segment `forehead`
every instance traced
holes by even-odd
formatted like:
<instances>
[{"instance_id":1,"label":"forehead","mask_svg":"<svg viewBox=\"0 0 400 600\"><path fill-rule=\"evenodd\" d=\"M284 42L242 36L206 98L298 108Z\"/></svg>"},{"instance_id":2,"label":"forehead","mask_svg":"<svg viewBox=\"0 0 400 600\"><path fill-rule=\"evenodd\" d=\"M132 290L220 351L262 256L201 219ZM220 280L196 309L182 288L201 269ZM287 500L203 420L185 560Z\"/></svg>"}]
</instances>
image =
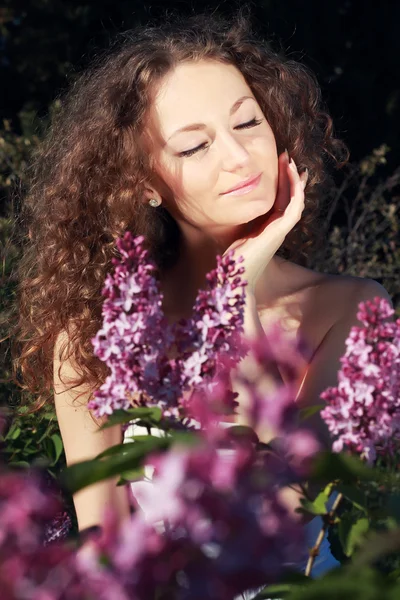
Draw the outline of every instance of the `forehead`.
<instances>
[{"instance_id":1,"label":"forehead","mask_svg":"<svg viewBox=\"0 0 400 600\"><path fill-rule=\"evenodd\" d=\"M199 61L179 64L176 68L163 78L154 91L150 111L160 126L162 135L168 133L173 129L197 121L205 122L219 115L227 116L232 105L239 97L245 94L253 97L251 90L239 69L233 65L212 61Z\"/></svg>"}]
</instances>

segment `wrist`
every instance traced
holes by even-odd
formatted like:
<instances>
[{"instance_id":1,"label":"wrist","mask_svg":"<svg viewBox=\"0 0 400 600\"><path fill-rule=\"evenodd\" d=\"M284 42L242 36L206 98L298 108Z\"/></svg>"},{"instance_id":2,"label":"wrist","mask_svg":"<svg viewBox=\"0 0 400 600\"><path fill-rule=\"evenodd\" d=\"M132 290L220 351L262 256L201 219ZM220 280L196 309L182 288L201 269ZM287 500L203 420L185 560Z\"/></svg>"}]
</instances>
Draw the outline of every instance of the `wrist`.
<instances>
[{"instance_id":1,"label":"wrist","mask_svg":"<svg viewBox=\"0 0 400 600\"><path fill-rule=\"evenodd\" d=\"M254 293L251 289L246 291L245 299L244 316L244 336L252 338L250 337L258 336L263 330L259 318L257 309L256 298Z\"/></svg>"}]
</instances>

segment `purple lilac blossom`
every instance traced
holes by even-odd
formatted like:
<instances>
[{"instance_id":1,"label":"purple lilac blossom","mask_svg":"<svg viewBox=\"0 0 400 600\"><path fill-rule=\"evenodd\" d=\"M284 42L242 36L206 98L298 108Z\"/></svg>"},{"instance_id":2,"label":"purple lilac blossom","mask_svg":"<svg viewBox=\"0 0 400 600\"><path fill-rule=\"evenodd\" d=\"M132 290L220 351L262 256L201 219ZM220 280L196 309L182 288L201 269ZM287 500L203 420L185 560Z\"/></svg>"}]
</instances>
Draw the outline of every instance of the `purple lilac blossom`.
<instances>
[{"instance_id":1,"label":"purple lilac blossom","mask_svg":"<svg viewBox=\"0 0 400 600\"><path fill-rule=\"evenodd\" d=\"M264 440L268 437L272 448L283 460L282 464L301 477L306 476L312 459L322 447L314 433L307 428L301 426L299 407L296 401L298 382L303 374L299 366L304 359L305 346L301 338L294 343L287 340L280 325L276 321L265 333L251 340L244 340L243 347L249 358L246 364L241 363L233 370L232 381L239 384L247 400L243 409L245 421L249 426L261 435ZM285 373L285 383L281 383L281 373ZM278 371L280 375L278 383L274 375Z\"/></svg>"},{"instance_id":2,"label":"purple lilac blossom","mask_svg":"<svg viewBox=\"0 0 400 600\"><path fill-rule=\"evenodd\" d=\"M54 496L43 489L43 484L33 472L27 473L0 472L0 600L85 600L89 598L87 588L76 567L74 550L68 545L59 541L51 542L48 538L48 528L60 512L61 505Z\"/></svg>"},{"instance_id":3,"label":"purple lilac blossom","mask_svg":"<svg viewBox=\"0 0 400 600\"><path fill-rule=\"evenodd\" d=\"M280 482L271 466L267 455L259 456L252 444L238 444L222 450L204 439L199 445L189 448L177 447L148 461L155 469L152 486L147 487L147 498L142 498L143 510L137 512L117 533L115 527L109 526L105 534L108 541L99 541L91 558L83 558L80 572L86 573L89 583L99 579L99 568L94 556L107 556L103 570L103 577L111 576L120 583L129 596L139 600L157 597L180 600L231 600L241 592L277 580L285 567L302 561L305 549L302 524L289 511L279 497ZM163 532L157 525L164 523Z\"/></svg>"},{"instance_id":4,"label":"purple lilac blossom","mask_svg":"<svg viewBox=\"0 0 400 600\"><path fill-rule=\"evenodd\" d=\"M147 395L163 406L174 401L179 389L179 383L175 380L171 361L167 357L167 350L172 344L171 330L168 326L161 307L162 299L157 282L153 274L155 267L147 258L147 251L142 247L143 237L132 238L130 233L126 232L125 236L116 242L121 258L112 260L115 267L113 274L107 275L102 293L105 298L102 310L103 326L92 340L95 354L106 363L111 372L102 387L94 393L95 398L88 405L96 416L109 415L116 409L129 409L135 402L140 406Z\"/></svg>"},{"instance_id":5,"label":"purple lilac blossom","mask_svg":"<svg viewBox=\"0 0 400 600\"><path fill-rule=\"evenodd\" d=\"M362 323L364 327L352 327L346 342L346 353L341 359L342 367L338 374L339 386L329 388L320 395L328 404L320 413L335 440L332 447L335 452L340 452L344 449L360 455L368 464L372 464L378 456L393 455L399 451L400 433L400 319L388 321L387 319L395 314L387 300L376 296L373 301L360 302L357 317Z\"/></svg>"},{"instance_id":6,"label":"purple lilac blossom","mask_svg":"<svg viewBox=\"0 0 400 600\"><path fill-rule=\"evenodd\" d=\"M165 416L180 418L179 405L184 393L194 386L204 385L214 377L218 370L221 358L229 358L232 365L240 359L240 335L243 331L244 294L245 284L241 277L244 270L233 258L233 252L217 259L217 266L207 277L207 289L200 291L195 302L192 318L169 325L162 310L163 297L154 274L156 269L143 246L144 237L134 237L127 231L123 238L116 240L121 259L113 259L114 273L107 276L102 293L105 297L102 310L103 326L92 340L95 354L110 368L110 374L101 388L95 392L94 398L88 405L97 417L110 414L117 409L127 409L133 406L160 406ZM177 351L178 359L167 358Z\"/></svg>"},{"instance_id":7,"label":"purple lilac blossom","mask_svg":"<svg viewBox=\"0 0 400 600\"><path fill-rule=\"evenodd\" d=\"M303 469L304 463L316 450L315 440L298 430L293 396L290 389L272 387L273 392L268 395L262 385L257 390L257 381L242 379L250 394L250 418L272 423L282 438L286 437L285 454L294 461L289 470L283 457L271 452L258 453L251 439L232 440L228 430L220 427L222 417L233 410L235 396L229 388L230 349L218 327L240 328L240 310L236 321L198 327L183 352L197 345L202 350L203 343L214 359L207 345L212 338L221 351L220 358L203 375L209 384L186 399L187 413L200 422L197 447L177 448L149 459L146 466L154 469L154 484L142 491L143 510L139 510L119 528L112 519L106 519L104 533L90 538L91 545L78 554L55 541L39 551L37 539L41 532L30 524L35 510L51 519L57 508L50 510L43 495L24 488L29 493L26 505L22 501L25 494L13 495L19 489L8 485L8 504L2 512L7 527L19 515L29 532L19 531L25 541L15 554L7 554L6 571L0 573L10 592L5 600L32 598L36 600L139 600L158 597L163 600L215 599L231 600L241 592L278 580L284 567L301 563L303 558L303 527L284 504L280 493L285 485L293 481L294 471ZM253 341L243 352L252 349L261 379L268 376L268 367L277 359L271 349L281 349L289 380L295 374L294 357L277 332L267 340ZM205 297L199 300L198 315L212 319L212 302ZM193 375L188 371L185 386ZM9 552L9 539L5 537L4 541ZM111 304L110 315L116 317ZM164 523L162 532L156 525ZM34 498L35 506L28 504Z\"/></svg>"}]
</instances>

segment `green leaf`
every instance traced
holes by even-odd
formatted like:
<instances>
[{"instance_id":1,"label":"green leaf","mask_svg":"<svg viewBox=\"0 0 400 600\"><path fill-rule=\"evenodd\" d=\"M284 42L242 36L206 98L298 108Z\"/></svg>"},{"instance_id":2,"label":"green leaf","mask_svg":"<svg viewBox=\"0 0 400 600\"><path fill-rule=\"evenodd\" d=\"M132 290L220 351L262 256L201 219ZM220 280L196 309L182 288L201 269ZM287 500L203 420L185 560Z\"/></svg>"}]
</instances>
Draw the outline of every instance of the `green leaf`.
<instances>
[{"instance_id":1,"label":"green leaf","mask_svg":"<svg viewBox=\"0 0 400 600\"><path fill-rule=\"evenodd\" d=\"M21 433L21 429L16 424L12 424L7 434L6 435L6 440L15 440L19 437Z\"/></svg>"},{"instance_id":2,"label":"green leaf","mask_svg":"<svg viewBox=\"0 0 400 600\"><path fill-rule=\"evenodd\" d=\"M144 474L144 468L139 468L141 469L137 469L128 471L121 473L119 481L117 482L117 486L124 485L133 481L139 480L143 478Z\"/></svg>"},{"instance_id":3,"label":"green leaf","mask_svg":"<svg viewBox=\"0 0 400 600\"><path fill-rule=\"evenodd\" d=\"M386 588L386 580L375 571L371 569L358 570L357 572L351 572L344 568L337 568L329 572L323 576L312 580L309 586L298 586L293 589L287 600L384 600L388 600L385 594Z\"/></svg>"},{"instance_id":4,"label":"green leaf","mask_svg":"<svg viewBox=\"0 0 400 600\"><path fill-rule=\"evenodd\" d=\"M300 420L302 421L306 420L310 418L315 414L320 412L324 407L323 403L322 405L315 405L301 408L299 412L300 414Z\"/></svg>"},{"instance_id":5,"label":"green leaf","mask_svg":"<svg viewBox=\"0 0 400 600\"><path fill-rule=\"evenodd\" d=\"M146 442L130 444L128 450L122 454L117 454L101 459L95 459L81 462L70 466L60 476L61 483L66 486L72 494L92 484L117 475L132 469L140 468L143 460L152 451L166 449L171 442L166 438L154 438Z\"/></svg>"},{"instance_id":6,"label":"green leaf","mask_svg":"<svg viewBox=\"0 0 400 600\"><path fill-rule=\"evenodd\" d=\"M140 436L140 439L136 439L136 441L130 442L126 442L115 445L108 448L94 458L101 459L109 456L125 454L133 447L142 442L147 441L148 445L151 445L151 440L156 440L154 443L154 448L157 449L158 447L158 442L159 438L156 436L147 435L145 436Z\"/></svg>"},{"instance_id":7,"label":"green leaf","mask_svg":"<svg viewBox=\"0 0 400 600\"><path fill-rule=\"evenodd\" d=\"M51 430L51 426L48 426L45 431L39 438L36 442L37 445L41 444L42 442L46 443L48 437Z\"/></svg>"},{"instance_id":8,"label":"green leaf","mask_svg":"<svg viewBox=\"0 0 400 600\"><path fill-rule=\"evenodd\" d=\"M278 599L287 596L288 593L292 592L297 588L310 585L313 581L312 579L299 572L290 571L286 571L282 576L279 583L266 586L263 590L258 593L254 600Z\"/></svg>"},{"instance_id":9,"label":"green leaf","mask_svg":"<svg viewBox=\"0 0 400 600\"><path fill-rule=\"evenodd\" d=\"M61 438L60 435L56 434L51 434L51 439L53 443L54 449L54 457L53 464L57 463L63 451L63 443Z\"/></svg>"},{"instance_id":10,"label":"green leaf","mask_svg":"<svg viewBox=\"0 0 400 600\"><path fill-rule=\"evenodd\" d=\"M27 462L22 460L20 461L14 461L8 462L8 466L13 467L21 467L26 468L30 467L30 464Z\"/></svg>"},{"instance_id":11,"label":"green leaf","mask_svg":"<svg viewBox=\"0 0 400 600\"><path fill-rule=\"evenodd\" d=\"M117 410L113 412L113 414L108 417L107 422L100 427L100 431L118 424L123 424L139 418L148 418L155 422L159 422L161 419L162 413L159 407L146 408L148 407L139 407L126 410Z\"/></svg>"},{"instance_id":12,"label":"green leaf","mask_svg":"<svg viewBox=\"0 0 400 600\"><path fill-rule=\"evenodd\" d=\"M356 547L360 545L366 533L368 532L370 523L368 519L364 517L360 518L354 523L348 518L344 517L340 520L338 528L340 540L342 545L342 549L346 556L351 557Z\"/></svg>"},{"instance_id":13,"label":"green leaf","mask_svg":"<svg viewBox=\"0 0 400 600\"><path fill-rule=\"evenodd\" d=\"M289 584L281 583L283 584L277 584L266 587L254 597L254 600L265 600L274 599L278 600L285 597L289 593L293 590L293 585Z\"/></svg>"},{"instance_id":14,"label":"green leaf","mask_svg":"<svg viewBox=\"0 0 400 600\"><path fill-rule=\"evenodd\" d=\"M326 507L326 503L329 499L329 495L324 491L319 493L315 500L311 501L305 498L300 499L302 507L298 509L298 512L303 512L310 513L316 515L322 515L327 513L328 511Z\"/></svg>"},{"instance_id":15,"label":"green leaf","mask_svg":"<svg viewBox=\"0 0 400 600\"><path fill-rule=\"evenodd\" d=\"M168 437L164 435L158 436L151 434L142 434L140 435L125 436L127 440L132 440L132 442L139 442L139 443L150 438ZM125 442L125 444L127 443L131 443L131 442ZM169 435L167 436L170 437Z\"/></svg>"},{"instance_id":16,"label":"green leaf","mask_svg":"<svg viewBox=\"0 0 400 600\"><path fill-rule=\"evenodd\" d=\"M251 427L243 425L233 425L228 428L227 434L230 439L235 440L248 439L253 441L257 443L259 441L256 433Z\"/></svg>"},{"instance_id":17,"label":"green leaf","mask_svg":"<svg viewBox=\"0 0 400 600\"><path fill-rule=\"evenodd\" d=\"M368 512L368 506L367 499L364 493L357 487L344 484L337 484L336 488L338 492L343 494L343 496L349 500L355 507L364 512Z\"/></svg>"},{"instance_id":18,"label":"green leaf","mask_svg":"<svg viewBox=\"0 0 400 600\"><path fill-rule=\"evenodd\" d=\"M372 565L377 560L384 556L393 552L397 552L400 553L400 528L396 530L381 532L372 532L370 533L366 542L353 558L352 563L354 569L368 565Z\"/></svg>"},{"instance_id":19,"label":"green leaf","mask_svg":"<svg viewBox=\"0 0 400 600\"><path fill-rule=\"evenodd\" d=\"M56 413L54 412L47 412L43 414L42 417L45 420L56 420Z\"/></svg>"},{"instance_id":20,"label":"green leaf","mask_svg":"<svg viewBox=\"0 0 400 600\"><path fill-rule=\"evenodd\" d=\"M325 480L330 481L338 479L346 483L353 483L360 479L366 481L380 481L382 476L378 469L369 468L360 458L343 453L321 452L317 457L314 464L310 478L311 481L318 481Z\"/></svg>"},{"instance_id":21,"label":"green leaf","mask_svg":"<svg viewBox=\"0 0 400 600\"><path fill-rule=\"evenodd\" d=\"M73 494L82 489L94 483L123 473L130 470L134 470L140 468L145 458L153 452L165 450L174 444L185 445L193 445L198 443L199 439L193 432L175 432L172 434L164 437L148 436L143 436L143 441L123 444L117 446L123 446L120 452L108 454L102 458L97 458L72 465L62 472L60 476L61 483Z\"/></svg>"}]
</instances>

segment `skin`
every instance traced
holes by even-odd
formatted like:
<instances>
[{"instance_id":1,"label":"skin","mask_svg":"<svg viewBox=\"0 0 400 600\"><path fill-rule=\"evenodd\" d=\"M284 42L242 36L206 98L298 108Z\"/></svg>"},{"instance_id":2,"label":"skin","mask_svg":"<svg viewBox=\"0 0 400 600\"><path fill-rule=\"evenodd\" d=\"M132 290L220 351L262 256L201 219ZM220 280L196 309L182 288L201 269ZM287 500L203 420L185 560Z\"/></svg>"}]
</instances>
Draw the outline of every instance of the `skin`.
<instances>
[{"instance_id":1,"label":"skin","mask_svg":"<svg viewBox=\"0 0 400 600\"><path fill-rule=\"evenodd\" d=\"M181 64L165 78L154 92L147 125L147 149L153 160L154 180L147 190L145 201L155 197L160 200L177 222L183 235L183 246L177 265L162 277L166 313L173 313L176 318L189 315L198 289L204 282L205 275L215 264L215 257L232 249L244 258L245 278L248 282L245 313L245 333L247 337L263 331L258 307L271 301L269 281L281 281L279 294L285 292L279 259L275 255L288 233L300 219L304 208L304 192L308 173L299 174L295 164L285 152L278 156L275 136L259 105L240 71L234 66L211 61ZM260 182L256 188L243 195L221 195L244 180L261 173ZM236 422L246 422L245 412L246 398L238 388L240 407ZM298 491L286 490L288 505L294 508L298 503ZM260 439L267 443L274 432L255 428ZM177 131L186 126L201 123L201 129ZM278 368L273 375L277 383L284 383Z\"/></svg>"},{"instance_id":2,"label":"skin","mask_svg":"<svg viewBox=\"0 0 400 600\"><path fill-rule=\"evenodd\" d=\"M185 287L185 294L180 293L179 307L174 306L174 312L183 314L189 312L198 289L204 282L205 275L215 264L215 256L233 248L245 258L245 268L249 294L256 294L258 301L266 300L261 295L262 281L275 281L281 260L274 256L287 234L300 218L304 207L304 190L308 173L299 176L295 165L284 152L278 157L274 133L242 74L235 66L212 61L180 63L154 90L147 123L145 142L153 160L154 178L146 190L145 201L154 198L160 199L179 225L184 238L180 259L173 269L166 274L163 282L167 299L174 289ZM261 179L257 188L244 195L222 195L250 176L261 174ZM201 124L200 128L188 131L178 131L191 124Z\"/></svg>"},{"instance_id":3,"label":"skin","mask_svg":"<svg viewBox=\"0 0 400 600\"><path fill-rule=\"evenodd\" d=\"M321 404L320 393L328 387L335 386L346 339L352 326L359 325L357 314L359 302L379 296L391 302L386 290L372 279L319 274L277 257L276 252L289 232L300 219L304 208L304 191L307 175L298 173L295 164L290 165L284 153L278 156L274 135L242 74L234 66L210 61L179 64L154 90L143 141L153 161L153 177L146 187L143 202L158 198L176 220L183 234L183 246L177 264L161 276L165 314L173 320L189 315L198 290L204 283L206 273L215 266L215 257L232 247L245 258L246 277L249 283L246 304L245 325L247 332L265 330L276 317L295 336L298 331L310 341L310 354L304 366L305 376L299 383L298 405ZM84 406L78 411L73 404L74 395L58 378L60 346L55 347L55 402L68 464L92 457L123 440L120 426L110 427L99 435ZM101 523L104 507L111 505L116 508L121 521L131 513L126 492L111 479L80 491L74 499L80 529ZM243 196L220 196L224 192L257 172L262 174L259 187ZM74 364L66 360L62 362L64 382L77 376ZM308 423L323 441L327 432L316 415ZM186 132L170 137L178 128L198 122L205 124L201 130ZM205 143L205 148L189 157L179 154ZM237 128L255 118L263 120L253 127ZM233 114L229 111L242 96L248 96ZM288 498L288 504L296 505L296 498Z\"/></svg>"}]
</instances>

